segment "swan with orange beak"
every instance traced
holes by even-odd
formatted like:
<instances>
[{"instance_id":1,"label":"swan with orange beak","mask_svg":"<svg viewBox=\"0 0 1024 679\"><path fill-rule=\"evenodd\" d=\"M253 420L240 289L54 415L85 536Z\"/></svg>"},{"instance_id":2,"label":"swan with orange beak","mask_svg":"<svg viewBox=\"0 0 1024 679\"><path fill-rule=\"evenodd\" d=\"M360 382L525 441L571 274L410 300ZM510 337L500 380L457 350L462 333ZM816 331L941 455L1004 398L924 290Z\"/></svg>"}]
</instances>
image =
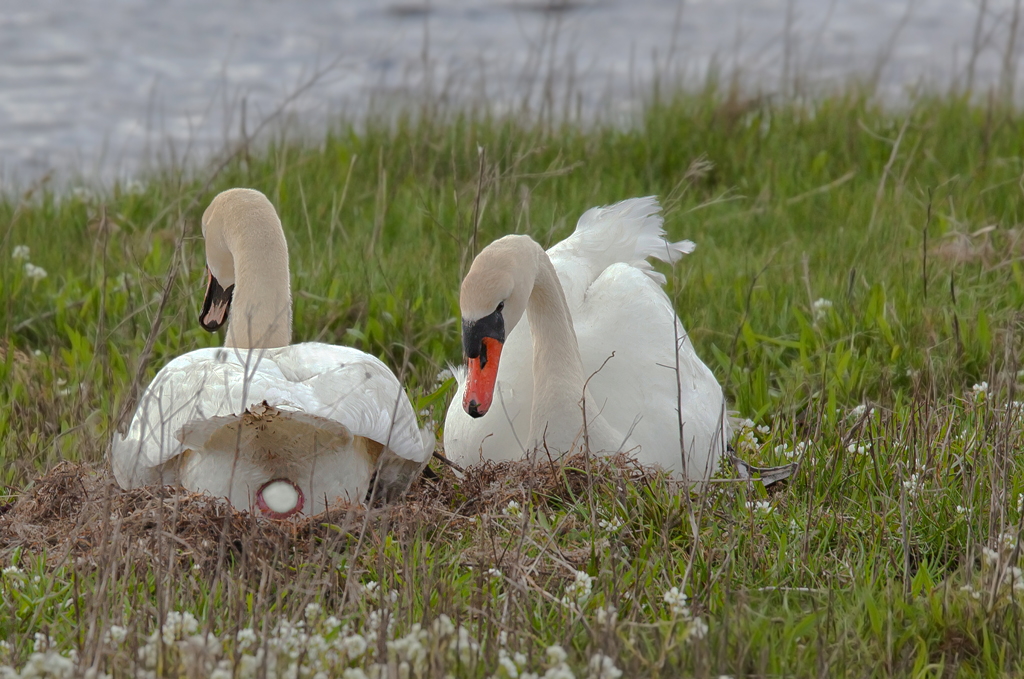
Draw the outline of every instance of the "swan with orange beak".
<instances>
[{"instance_id":1,"label":"swan with orange beak","mask_svg":"<svg viewBox=\"0 0 1024 679\"><path fill-rule=\"evenodd\" d=\"M503 312L504 303L502 301L493 312L475 321L464 321L463 346L467 362L468 382L462 405L471 417L482 417L490 409L496 384L501 351L505 341L505 334Z\"/></svg>"},{"instance_id":2,"label":"swan with orange beak","mask_svg":"<svg viewBox=\"0 0 1024 679\"><path fill-rule=\"evenodd\" d=\"M459 387L445 418L444 445L446 456L464 467L486 460L517 460L538 449L555 456L583 448L597 454L625 451L645 465L661 467L680 480L701 483L713 474L728 441L729 427L721 385L697 355L663 287L666 277L653 268L648 258L673 264L696 247L692 242L667 240L657 200L649 196L589 210L578 221L574 234L545 251L527 235L512 235L499 239L479 252L459 290L466 371L455 371Z\"/></svg>"},{"instance_id":3,"label":"swan with orange beak","mask_svg":"<svg viewBox=\"0 0 1024 679\"><path fill-rule=\"evenodd\" d=\"M535 381L530 420L530 435L522 452L542 448L558 456L585 447L594 452L616 452L625 439L608 424L587 394L582 364L576 344L576 338L563 291L550 259L540 246L528 236L510 235L492 243L477 256L461 287L460 303L463 314L463 348L467 363L466 389L462 404L466 413L473 418L482 418L492 409L499 382L500 361L507 333L511 334L526 314L535 341L533 345L533 372L544 377ZM583 409L584 402L588 405L586 418Z\"/></svg>"}]
</instances>

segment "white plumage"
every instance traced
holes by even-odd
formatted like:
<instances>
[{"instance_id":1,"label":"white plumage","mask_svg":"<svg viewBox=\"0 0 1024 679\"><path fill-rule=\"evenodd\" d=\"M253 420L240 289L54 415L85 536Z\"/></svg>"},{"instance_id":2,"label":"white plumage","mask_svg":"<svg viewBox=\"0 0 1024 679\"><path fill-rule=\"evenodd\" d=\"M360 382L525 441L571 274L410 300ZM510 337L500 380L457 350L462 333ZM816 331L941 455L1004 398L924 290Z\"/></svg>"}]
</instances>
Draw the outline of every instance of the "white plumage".
<instances>
[{"instance_id":1,"label":"white plumage","mask_svg":"<svg viewBox=\"0 0 1024 679\"><path fill-rule=\"evenodd\" d=\"M337 500L363 502L373 478L377 478L376 497L387 500L403 494L433 454L433 433L418 429L414 410L394 373L378 359L356 349L319 343L291 344L291 308L287 248L283 230L271 203L258 191L232 189L217 196L203 217L210 285L199 322L213 331L230 317L225 348L202 349L179 356L162 368L142 395L125 436L115 436L110 451L115 478L124 489L156 483L173 484L227 498L239 509L258 508L273 517L318 513Z\"/></svg>"},{"instance_id":2,"label":"white plumage","mask_svg":"<svg viewBox=\"0 0 1024 679\"><path fill-rule=\"evenodd\" d=\"M288 478L300 487L307 504L303 513L318 513L335 500L363 501L380 456L382 489L394 475L412 477L429 459L434 447L432 433L418 430L413 408L397 379L381 361L356 349L319 343L306 343L271 349L210 348L194 351L171 360L158 374L142 396L127 436L114 442L112 453L116 480L125 488L161 483L179 483L186 488L228 498L236 508L255 507L257 489L274 478Z\"/></svg>"},{"instance_id":3,"label":"white plumage","mask_svg":"<svg viewBox=\"0 0 1024 679\"><path fill-rule=\"evenodd\" d=\"M665 238L656 198L647 197L627 200L611 206L588 210L580 219L573 234L547 251L563 290L577 339L585 377L589 377L588 390L597 412L625 441L622 449L631 452L640 462L669 470L676 477L699 481L712 475L729 437L723 392L714 375L698 357L662 286L666 280L646 261L651 257L672 263L696 247L689 240L670 244ZM456 371L459 386L446 415L444 438L446 455L458 464L473 464L483 459L504 460L521 458L528 447L534 386L534 349L527 316L508 335L502 349L491 413L474 420L464 411L465 370Z\"/></svg>"}]
</instances>

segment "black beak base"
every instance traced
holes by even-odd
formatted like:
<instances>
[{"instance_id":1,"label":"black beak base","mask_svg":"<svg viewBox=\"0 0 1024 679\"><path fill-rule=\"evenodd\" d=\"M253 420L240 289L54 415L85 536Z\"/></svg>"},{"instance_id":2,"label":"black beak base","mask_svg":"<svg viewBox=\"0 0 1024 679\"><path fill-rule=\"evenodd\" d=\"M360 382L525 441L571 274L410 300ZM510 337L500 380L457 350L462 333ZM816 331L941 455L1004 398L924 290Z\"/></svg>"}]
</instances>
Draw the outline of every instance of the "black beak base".
<instances>
[{"instance_id":1,"label":"black beak base","mask_svg":"<svg viewBox=\"0 0 1024 679\"><path fill-rule=\"evenodd\" d=\"M467 321L463 318L463 344L464 354L467 359L474 359L479 358L481 369L485 367L487 362L486 349L483 339L489 337L494 339L501 343L505 342L505 335L504 320L500 308L491 314L475 321Z\"/></svg>"},{"instance_id":2,"label":"black beak base","mask_svg":"<svg viewBox=\"0 0 1024 679\"><path fill-rule=\"evenodd\" d=\"M211 274L199 321L201 326L208 332L215 332L226 322L233 295L234 284L224 289Z\"/></svg>"}]
</instances>

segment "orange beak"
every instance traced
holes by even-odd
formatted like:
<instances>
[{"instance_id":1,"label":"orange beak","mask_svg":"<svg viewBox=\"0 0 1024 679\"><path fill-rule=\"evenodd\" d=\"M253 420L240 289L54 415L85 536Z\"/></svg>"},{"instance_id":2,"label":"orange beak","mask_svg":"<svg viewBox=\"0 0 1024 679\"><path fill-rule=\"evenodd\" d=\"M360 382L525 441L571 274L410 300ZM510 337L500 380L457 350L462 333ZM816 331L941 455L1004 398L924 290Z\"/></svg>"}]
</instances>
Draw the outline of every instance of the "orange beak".
<instances>
[{"instance_id":1,"label":"orange beak","mask_svg":"<svg viewBox=\"0 0 1024 679\"><path fill-rule=\"evenodd\" d=\"M500 356L503 346L502 342L492 337L483 337L482 342L482 349L479 357L467 359L468 369L468 377L465 395L463 401L463 407L471 417L481 417L487 413L492 403L495 388Z\"/></svg>"}]
</instances>

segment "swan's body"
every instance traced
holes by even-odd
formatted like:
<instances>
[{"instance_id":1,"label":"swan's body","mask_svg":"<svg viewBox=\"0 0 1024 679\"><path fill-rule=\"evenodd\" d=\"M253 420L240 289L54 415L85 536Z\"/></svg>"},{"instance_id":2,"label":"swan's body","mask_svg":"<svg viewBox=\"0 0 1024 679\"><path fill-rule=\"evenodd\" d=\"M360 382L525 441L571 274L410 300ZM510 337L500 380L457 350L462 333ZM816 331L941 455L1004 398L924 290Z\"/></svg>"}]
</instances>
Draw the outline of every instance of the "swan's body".
<instances>
[{"instance_id":1,"label":"swan's body","mask_svg":"<svg viewBox=\"0 0 1024 679\"><path fill-rule=\"evenodd\" d=\"M280 348L243 350L232 348L201 349L175 358L160 371L142 397L127 436L114 444L114 474L124 488L168 482L229 499L236 508L255 507L257 490L272 479L290 479L302 492L308 513L318 513L332 500L363 501L385 443L392 454L385 458L380 481L411 466L418 472L432 451L432 440L418 431L412 407L392 372L378 359L355 349L318 343L303 343Z\"/></svg>"},{"instance_id":2,"label":"swan's body","mask_svg":"<svg viewBox=\"0 0 1024 679\"><path fill-rule=\"evenodd\" d=\"M167 482L225 497L237 508L259 508L274 517L318 513L335 500L362 501L376 473L376 496L390 499L405 491L433 453L433 435L418 430L412 406L393 373L378 359L355 349L319 343L290 344L291 301L288 285L287 250L279 220L266 198L254 191L233 190L217 196L203 219L211 281L200 322L214 329L227 318L228 305L232 307L225 348L197 350L174 359L162 369L142 395L126 436L114 438L111 451L115 477L123 488Z\"/></svg>"},{"instance_id":3,"label":"swan's body","mask_svg":"<svg viewBox=\"0 0 1024 679\"><path fill-rule=\"evenodd\" d=\"M692 242L668 243L664 238L657 202L652 198L639 198L588 211L581 218L574 233L545 253L561 287L572 331L550 341L558 342L563 355L575 348L587 388L588 434L597 426L599 438L588 436L592 452L623 450L632 453L642 464L661 466L678 478L699 481L712 475L727 442L728 428L722 391L712 372L699 360L662 286L665 278L651 269L648 256L672 262L693 249ZM473 419L464 409L467 387L465 372L457 372L459 388L446 415L445 454L463 466L484 460L518 459L541 443L551 452L552 435L580 442L582 383L552 385L549 368L538 364L534 345L535 311L531 306L522 321L512 325L501 351L490 414ZM576 409L577 417L553 416L549 408L535 408L536 393L553 389L562 393L555 401ZM474 296L473 286L488 287L491 282L472 271L463 286L464 324L483 315L494 298L466 314L466 295ZM528 251L522 237L506 237L488 247ZM484 257L483 266L520 266L511 260L530 259L530 255L505 258Z\"/></svg>"}]
</instances>

